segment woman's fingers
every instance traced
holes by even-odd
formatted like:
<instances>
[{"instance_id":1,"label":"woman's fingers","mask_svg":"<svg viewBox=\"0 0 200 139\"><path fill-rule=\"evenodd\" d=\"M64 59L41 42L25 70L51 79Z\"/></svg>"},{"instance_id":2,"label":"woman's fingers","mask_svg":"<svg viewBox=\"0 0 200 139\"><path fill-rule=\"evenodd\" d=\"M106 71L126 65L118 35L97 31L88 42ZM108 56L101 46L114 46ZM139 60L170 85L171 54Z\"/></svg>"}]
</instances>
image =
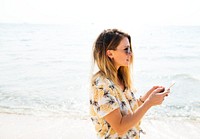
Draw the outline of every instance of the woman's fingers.
<instances>
[{"instance_id":1,"label":"woman's fingers","mask_svg":"<svg viewBox=\"0 0 200 139\"><path fill-rule=\"evenodd\" d=\"M160 87L156 89L152 92L155 94L156 93L162 93L164 91L164 87Z\"/></svg>"}]
</instances>

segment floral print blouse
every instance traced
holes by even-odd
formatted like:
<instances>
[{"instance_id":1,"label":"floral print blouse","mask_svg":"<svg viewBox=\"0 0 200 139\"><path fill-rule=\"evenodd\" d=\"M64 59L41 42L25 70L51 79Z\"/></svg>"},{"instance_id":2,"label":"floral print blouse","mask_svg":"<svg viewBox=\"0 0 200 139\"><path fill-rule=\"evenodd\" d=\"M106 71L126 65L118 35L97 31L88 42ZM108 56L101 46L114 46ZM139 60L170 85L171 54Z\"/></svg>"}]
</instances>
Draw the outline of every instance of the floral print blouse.
<instances>
[{"instance_id":1,"label":"floral print blouse","mask_svg":"<svg viewBox=\"0 0 200 139\"><path fill-rule=\"evenodd\" d=\"M122 91L111 81L109 79L98 76L94 81L92 84L92 88L90 94L90 113L91 119L95 127L96 132L99 139L139 139L139 135L141 131L140 127L140 123L139 123L131 129L125 134L121 137L118 136L117 132L115 132L109 124L103 117L110 113L114 110L118 108L120 108L120 109L122 116L133 112L138 106L137 102L134 96L134 92L129 89L125 89L125 91Z\"/></svg>"}]
</instances>

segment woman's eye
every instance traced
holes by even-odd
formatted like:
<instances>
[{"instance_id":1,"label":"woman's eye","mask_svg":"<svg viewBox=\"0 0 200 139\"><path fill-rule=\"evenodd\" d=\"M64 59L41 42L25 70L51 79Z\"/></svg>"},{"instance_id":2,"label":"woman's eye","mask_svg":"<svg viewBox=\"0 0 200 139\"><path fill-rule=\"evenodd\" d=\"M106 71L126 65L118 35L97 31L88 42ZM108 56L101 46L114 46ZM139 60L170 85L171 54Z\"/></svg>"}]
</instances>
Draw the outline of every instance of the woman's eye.
<instances>
[{"instance_id":1,"label":"woman's eye","mask_svg":"<svg viewBox=\"0 0 200 139\"><path fill-rule=\"evenodd\" d=\"M128 47L123 50L127 53L130 53L130 47Z\"/></svg>"},{"instance_id":2,"label":"woman's eye","mask_svg":"<svg viewBox=\"0 0 200 139\"><path fill-rule=\"evenodd\" d=\"M127 48L123 49L127 52L129 51L129 48Z\"/></svg>"}]
</instances>

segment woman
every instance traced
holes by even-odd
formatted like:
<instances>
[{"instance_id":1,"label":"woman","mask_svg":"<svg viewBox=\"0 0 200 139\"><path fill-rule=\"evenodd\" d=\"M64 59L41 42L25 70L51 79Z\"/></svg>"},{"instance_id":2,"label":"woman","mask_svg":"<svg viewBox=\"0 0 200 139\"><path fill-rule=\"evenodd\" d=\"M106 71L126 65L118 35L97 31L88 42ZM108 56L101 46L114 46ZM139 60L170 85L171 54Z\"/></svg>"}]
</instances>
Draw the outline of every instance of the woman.
<instances>
[{"instance_id":1,"label":"woman","mask_svg":"<svg viewBox=\"0 0 200 139\"><path fill-rule=\"evenodd\" d=\"M111 138L113 139L118 138L127 139L139 139L141 130L140 126L140 122L142 118L145 114L152 106L159 105L163 102L165 95L166 97L171 90L164 91L164 87L160 86L155 86L150 89L146 94L138 99L134 97L135 90L132 85L131 74L131 65L133 62L133 56L131 42L131 36L123 32L116 29L107 29L102 32L98 37L94 44L93 49L93 54L94 62L98 67L99 71L92 76L91 81L90 106L90 112L91 118L96 130L98 138L103 139Z\"/></svg>"}]
</instances>

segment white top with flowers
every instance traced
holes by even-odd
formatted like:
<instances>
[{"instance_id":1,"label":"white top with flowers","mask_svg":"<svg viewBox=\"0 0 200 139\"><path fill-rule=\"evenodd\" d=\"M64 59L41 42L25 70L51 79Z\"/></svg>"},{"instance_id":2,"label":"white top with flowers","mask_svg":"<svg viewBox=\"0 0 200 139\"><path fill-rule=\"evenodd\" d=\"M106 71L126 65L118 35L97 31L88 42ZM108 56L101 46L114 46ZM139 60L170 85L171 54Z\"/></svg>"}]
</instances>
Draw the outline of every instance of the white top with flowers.
<instances>
[{"instance_id":1,"label":"white top with flowers","mask_svg":"<svg viewBox=\"0 0 200 139\"><path fill-rule=\"evenodd\" d=\"M109 79L99 76L93 81L92 86L90 94L90 113L91 119L95 127L96 132L99 139L139 139L140 137L140 132L142 131L140 127L140 122L126 133L122 137L118 136L117 132L115 132L109 124L103 117L110 113L114 110L118 108L120 108L120 109L122 116L126 115L133 112L138 108L138 104L134 96L135 90L134 91L130 89L126 89L122 91L111 81Z\"/></svg>"}]
</instances>

